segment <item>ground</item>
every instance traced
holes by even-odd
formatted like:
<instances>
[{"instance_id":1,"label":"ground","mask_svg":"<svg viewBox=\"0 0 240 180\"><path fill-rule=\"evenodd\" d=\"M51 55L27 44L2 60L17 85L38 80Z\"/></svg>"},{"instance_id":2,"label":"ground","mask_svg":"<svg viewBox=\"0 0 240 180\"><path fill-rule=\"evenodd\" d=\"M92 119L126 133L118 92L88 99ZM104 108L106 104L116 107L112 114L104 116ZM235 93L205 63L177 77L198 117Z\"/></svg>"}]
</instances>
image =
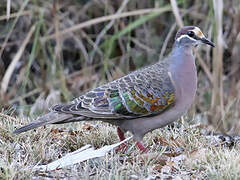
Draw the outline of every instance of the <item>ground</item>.
<instances>
[{"instance_id":1,"label":"ground","mask_svg":"<svg viewBox=\"0 0 240 180\"><path fill-rule=\"evenodd\" d=\"M144 138L143 142L149 149L149 153L141 153L135 146L132 140L128 142L129 148L127 152L116 151L114 150L110 152L103 157L90 160L61 169L52 171L35 171L32 169L35 165L46 164L58 159L70 152L74 151L87 144L91 144L97 149L107 145L119 142L116 131L116 127L105 123L97 122L88 122L74 123L63 125L51 125L46 127L42 127L22 134L16 135L12 133L15 128L27 123L30 120L24 119L20 120L17 118L9 117L5 114L1 114L0 129L0 175L1 179L46 179L50 178L69 179L162 179L168 178L171 179L237 179L240 175L240 158L239 151L240 147L237 142L237 138L234 139L228 136L208 134L205 126L199 124L190 125L188 118L177 122L173 126L169 126L159 129L147 134ZM127 136L132 135L128 132Z\"/></svg>"}]
</instances>

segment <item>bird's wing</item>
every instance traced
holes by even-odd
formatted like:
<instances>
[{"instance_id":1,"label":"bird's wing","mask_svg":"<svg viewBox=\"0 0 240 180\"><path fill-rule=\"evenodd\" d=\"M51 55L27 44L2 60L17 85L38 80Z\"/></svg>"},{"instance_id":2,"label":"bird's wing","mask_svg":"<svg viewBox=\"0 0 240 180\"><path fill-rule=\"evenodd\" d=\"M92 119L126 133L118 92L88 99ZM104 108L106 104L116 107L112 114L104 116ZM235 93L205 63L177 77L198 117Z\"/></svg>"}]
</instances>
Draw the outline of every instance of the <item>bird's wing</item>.
<instances>
[{"instance_id":1,"label":"bird's wing","mask_svg":"<svg viewBox=\"0 0 240 180\"><path fill-rule=\"evenodd\" d=\"M77 98L68 104L62 105L55 105L50 109L55 112L75 114L96 119L105 119L138 118L138 117L155 115L160 113L166 109L175 102L175 87L168 74L166 64L162 63L159 63L148 67L134 72L114 81L99 87Z\"/></svg>"}]
</instances>

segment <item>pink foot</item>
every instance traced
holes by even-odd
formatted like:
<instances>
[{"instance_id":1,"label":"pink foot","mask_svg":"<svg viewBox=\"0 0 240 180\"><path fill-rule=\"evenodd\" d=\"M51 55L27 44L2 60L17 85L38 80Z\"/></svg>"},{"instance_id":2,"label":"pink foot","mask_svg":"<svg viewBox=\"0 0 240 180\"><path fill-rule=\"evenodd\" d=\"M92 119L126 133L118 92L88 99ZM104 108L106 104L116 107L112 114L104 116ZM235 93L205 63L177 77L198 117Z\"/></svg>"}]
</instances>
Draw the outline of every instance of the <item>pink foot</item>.
<instances>
[{"instance_id":1,"label":"pink foot","mask_svg":"<svg viewBox=\"0 0 240 180\"><path fill-rule=\"evenodd\" d=\"M148 151L148 150L142 143L138 141L139 142L136 142L137 147L141 150L140 151L144 152L145 153L149 152Z\"/></svg>"},{"instance_id":2,"label":"pink foot","mask_svg":"<svg viewBox=\"0 0 240 180\"><path fill-rule=\"evenodd\" d=\"M125 140L125 138L124 134L120 128L118 126L117 131L118 135L120 140L121 141Z\"/></svg>"},{"instance_id":3,"label":"pink foot","mask_svg":"<svg viewBox=\"0 0 240 180\"><path fill-rule=\"evenodd\" d=\"M148 152L148 150L142 143L138 141L139 142L136 142L137 147L143 152L146 153ZM128 148L128 146L124 143L125 144L121 144L116 150L117 152L121 151L123 152L127 152ZM118 126L117 131L117 133L119 137L120 141L126 140L125 139L125 137L123 132Z\"/></svg>"},{"instance_id":4,"label":"pink foot","mask_svg":"<svg viewBox=\"0 0 240 180\"><path fill-rule=\"evenodd\" d=\"M118 152L122 151L123 152L127 152L128 148L128 146L124 143L125 144L121 144L116 150ZM125 138L124 134L120 128L118 126L117 131L117 133L119 137L120 141L126 140L125 139Z\"/></svg>"}]
</instances>

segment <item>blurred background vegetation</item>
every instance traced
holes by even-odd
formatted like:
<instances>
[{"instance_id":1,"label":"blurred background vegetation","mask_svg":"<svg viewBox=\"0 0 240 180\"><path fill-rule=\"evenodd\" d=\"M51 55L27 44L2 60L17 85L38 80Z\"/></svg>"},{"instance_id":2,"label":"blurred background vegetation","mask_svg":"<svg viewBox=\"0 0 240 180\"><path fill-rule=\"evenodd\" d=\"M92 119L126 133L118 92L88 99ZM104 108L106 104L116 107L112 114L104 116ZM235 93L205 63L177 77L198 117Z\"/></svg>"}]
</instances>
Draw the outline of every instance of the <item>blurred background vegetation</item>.
<instances>
[{"instance_id":1,"label":"blurred background vegetation","mask_svg":"<svg viewBox=\"0 0 240 180\"><path fill-rule=\"evenodd\" d=\"M202 47L195 54L199 80L196 100L190 112L191 117L195 117L201 122L211 125L214 129L233 134L239 134L240 124L240 13L240 0L234 0L223 1L219 0L197 1L191 0L144 0L70 0L66 1L60 0L2 0L0 7L0 77L1 81L0 94L0 106L3 112L19 116L35 116L45 112L53 104L68 101L80 95L88 90L106 82L111 81L139 68L153 63L166 56L171 50L175 34L178 28L184 25L192 25L200 27L206 36L216 43L216 48Z\"/></svg>"}]
</instances>

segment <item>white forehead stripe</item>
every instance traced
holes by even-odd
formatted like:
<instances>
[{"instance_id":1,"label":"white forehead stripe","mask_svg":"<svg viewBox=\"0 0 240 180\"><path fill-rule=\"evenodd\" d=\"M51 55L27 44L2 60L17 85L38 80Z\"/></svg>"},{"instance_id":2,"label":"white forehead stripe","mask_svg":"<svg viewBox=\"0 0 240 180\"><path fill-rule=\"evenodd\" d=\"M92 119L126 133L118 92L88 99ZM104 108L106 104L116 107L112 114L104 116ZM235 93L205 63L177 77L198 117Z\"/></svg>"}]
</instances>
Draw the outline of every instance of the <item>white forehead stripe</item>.
<instances>
[{"instance_id":1,"label":"white forehead stripe","mask_svg":"<svg viewBox=\"0 0 240 180\"><path fill-rule=\"evenodd\" d=\"M175 40L179 42L182 38L187 38L192 40L193 41L198 41L196 39L192 38L189 36L185 34L183 35L182 35Z\"/></svg>"}]
</instances>

